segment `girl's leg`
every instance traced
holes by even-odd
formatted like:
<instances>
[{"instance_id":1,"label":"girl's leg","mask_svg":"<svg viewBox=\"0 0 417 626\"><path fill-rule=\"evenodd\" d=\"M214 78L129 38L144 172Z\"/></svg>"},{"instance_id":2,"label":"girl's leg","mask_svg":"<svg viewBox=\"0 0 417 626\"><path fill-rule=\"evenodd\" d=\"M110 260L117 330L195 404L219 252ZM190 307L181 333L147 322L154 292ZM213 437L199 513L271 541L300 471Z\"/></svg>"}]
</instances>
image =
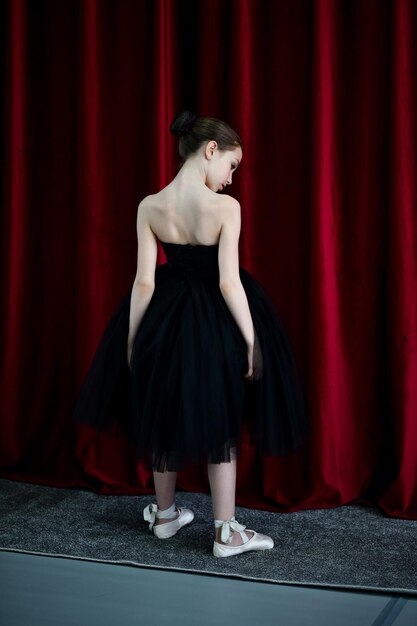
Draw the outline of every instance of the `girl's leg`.
<instances>
[{"instance_id":1,"label":"girl's leg","mask_svg":"<svg viewBox=\"0 0 417 626\"><path fill-rule=\"evenodd\" d=\"M214 519L227 520L235 515L235 497L236 475L236 459L233 459L229 462L225 462L217 464L208 464L207 468L212 498L213 511Z\"/></svg>"},{"instance_id":2,"label":"girl's leg","mask_svg":"<svg viewBox=\"0 0 417 626\"><path fill-rule=\"evenodd\" d=\"M168 509L171 505L175 503L175 489L177 476L177 472L158 472L154 470L153 473L154 482L158 509L162 511ZM178 517L178 511L176 516L165 519L161 518L155 520L155 525L169 522Z\"/></svg>"},{"instance_id":3,"label":"girl's leg","mask_svg":"<svg viewBox=\"0 0 417 626\"><path fill-rule=\"evenodd\" d=\"M233 448L230 462L226 462L218 464L208 464L208 475L212 499L214 519L226 521L235 515L235 502L236 470L237 462L236 460L235 449ZM227 545L242 545L242 540L240 534L234 530L232 541ZM215 528L215 541L221 543L221 528ZM250 539L253 533L246 532Z\"/></svg>"}]
</instances>

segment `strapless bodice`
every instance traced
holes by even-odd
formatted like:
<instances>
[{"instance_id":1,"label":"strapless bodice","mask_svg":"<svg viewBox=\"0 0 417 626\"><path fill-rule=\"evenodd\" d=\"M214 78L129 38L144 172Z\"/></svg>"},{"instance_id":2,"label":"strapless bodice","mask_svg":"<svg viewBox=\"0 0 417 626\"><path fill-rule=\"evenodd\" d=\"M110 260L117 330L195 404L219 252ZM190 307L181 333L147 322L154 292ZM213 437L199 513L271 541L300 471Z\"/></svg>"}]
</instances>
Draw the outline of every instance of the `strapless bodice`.
<instances>
[{"instance_id":1,"label":"strapless bodice","mask_svg":"<svg viewBox=\"0 0 417 626\"><path fill-rule=\"evenodd\" d=\"M171 243L160 241L167 258L167 263L170 268L188 276L199 276L214 275L218 274L218 244L209 245L197 244L183 244Z\"/></svg>"}]
</instances>

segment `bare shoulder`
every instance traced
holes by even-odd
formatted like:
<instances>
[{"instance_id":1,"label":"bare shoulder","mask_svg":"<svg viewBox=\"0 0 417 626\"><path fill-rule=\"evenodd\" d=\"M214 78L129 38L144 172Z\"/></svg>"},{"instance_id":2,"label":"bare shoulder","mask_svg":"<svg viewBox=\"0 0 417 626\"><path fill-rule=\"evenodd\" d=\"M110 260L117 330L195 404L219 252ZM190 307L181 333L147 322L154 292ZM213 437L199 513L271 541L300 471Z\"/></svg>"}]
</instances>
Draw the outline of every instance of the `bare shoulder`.
<instances>
[{"instance_id":1,"label":"bare shoulder","mask_svg":"<svg viewBox=\"0 0 417 626\"><path fill-rule=\"evenodd\" d=\"M224 212L224 216L229 219L239 217L241 209L239 201L227 194L219 196L219 202L218 207Z\"/></svg>"},{"instance_id":2,"label":"bare shoulder","mask_svg":"<svg viewBox=\"0 0 417 626\"><path fill-rule=\"evenodd\" d=\"M154 196L152 195L148 195L142 199L139 203L137 210L137 221L143 223L148 222L152 210L155 205Z\"/></svg>"},{"instance_id":3,"label":"bare shoulder","mask_svg":"<svg viewBox=\"0 0 417 626\"><path fill-rule=\"evenodd\" d=\"M219 200L224 203L225 206L228 206L232 208L239 209L240 209L240 205L239 201L235 198L229 195L225 194L220 194L222 195L218 195Z\"/></svg>"},{"instance_id":4,"label":"bare shoulder","mask_svg":"<svg viewBox=\"0 0 417 626\"><path fill-rule=\"evenodd\" d=\"M147 196L142 199L139 203L137 210L137 216L136 220L138 232L140 230L149 229L150 225L149 223L150 219L150 216L152 208L152 196Z\"/></svg>"},{"instance_id":5,"label":"bare shoulder","mask_svg":"<svg viewBox=\"0 0 417 626\"><path fill-rule=\"evenodd\" d=\"M139 202L138 209L143 210L141 211L148 209L152 206L154 197L153 195L149 195L145 197Z\"/></svg>"}]
</instances>

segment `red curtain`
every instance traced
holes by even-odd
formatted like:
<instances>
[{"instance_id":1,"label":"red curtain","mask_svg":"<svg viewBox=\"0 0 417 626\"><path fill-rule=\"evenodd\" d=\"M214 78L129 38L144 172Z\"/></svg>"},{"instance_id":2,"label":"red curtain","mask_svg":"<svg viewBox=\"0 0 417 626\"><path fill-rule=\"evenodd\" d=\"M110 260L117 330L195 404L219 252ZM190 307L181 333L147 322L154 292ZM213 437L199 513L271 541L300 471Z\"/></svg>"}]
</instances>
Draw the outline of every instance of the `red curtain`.
<instances>
[{"instance_id":1,"label":"red curtain","mask_svg":"<svg viewBox=\"0 0 417 626\"><path fill-rule=\"evenodd\" d=\"M242 204L241 264L263 284L271 296L292 340L313 429L308 444L301 452L281 459L259 459L248 443L238 469L237 504L279 511L335 506L355 502L380 506L387 514L417 520L417 259L416 166L417 54L413 25L417 24L417 4L412 0L285 1L231 0L83 0L11 0L0 7L3 147L2 277L0 473L2 477L61 486L84 486L102 493L149 493L153 490L150 472L134 461L128 440L73 427L70 417L76 396L108 319L133 282L136 268L136 210L140 199L166 185L177 170L177 140L169 134L169 122L183 107L227 120L243 138L244 158L231 190ZM209 491L204 466L179 473L179 489Z\"/></svg>"}]
</instances>

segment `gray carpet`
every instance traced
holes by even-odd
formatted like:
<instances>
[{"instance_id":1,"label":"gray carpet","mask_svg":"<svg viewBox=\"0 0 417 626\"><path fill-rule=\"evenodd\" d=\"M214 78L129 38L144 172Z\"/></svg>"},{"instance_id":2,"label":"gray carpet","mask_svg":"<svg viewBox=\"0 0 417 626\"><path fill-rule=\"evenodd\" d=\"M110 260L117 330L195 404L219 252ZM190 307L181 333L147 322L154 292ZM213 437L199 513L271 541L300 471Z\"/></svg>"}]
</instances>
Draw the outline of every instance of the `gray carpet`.
<instances>
[{"instance_id":1,"label":"gray carpet","mask_svg":"<svg viewBox=\"0 0 417 626\"><path fill-rule=\"evenodd\" d=\"M252 552L224 559L216 559L212 554L213 527L210 495L181 492L177 493L177 505L192 508L195 513L194 521L169 540L160 540L152 535L142 517L143 507L155 500L153 496L103 496L84 490L54 488L0 479L0 549L141 566L229 576L270 582L417 594L417 522L388 518L377 510L361 506L348 506L283 514L236 507L236 519L249 528L273 537L275 544L274 549L263 552Z\"/></svg>"}]
</instances>

